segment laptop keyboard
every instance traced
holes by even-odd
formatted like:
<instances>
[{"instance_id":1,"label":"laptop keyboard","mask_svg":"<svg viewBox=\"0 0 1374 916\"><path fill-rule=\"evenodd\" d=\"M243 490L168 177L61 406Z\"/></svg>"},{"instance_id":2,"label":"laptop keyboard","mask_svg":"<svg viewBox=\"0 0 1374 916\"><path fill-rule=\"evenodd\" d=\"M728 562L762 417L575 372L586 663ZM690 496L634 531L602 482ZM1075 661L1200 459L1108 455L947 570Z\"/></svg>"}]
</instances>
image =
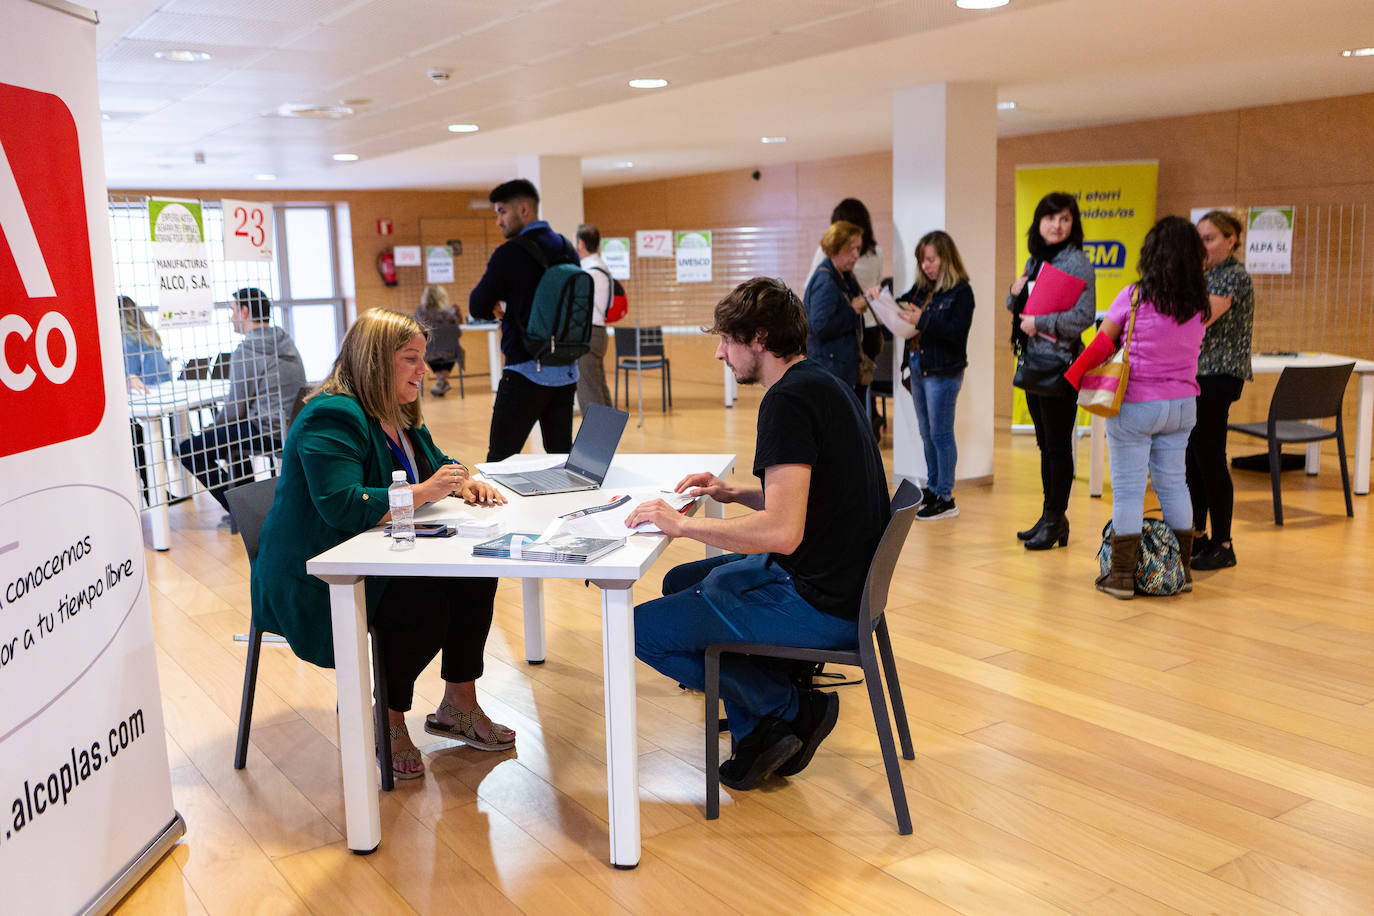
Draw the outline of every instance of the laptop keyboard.
<instances>
[{"instance_id":1,"label":"laptop keyboard","mask_svg":"<svg viewBox=\"0 0 1374 916\"><path fill-rule=\"evenodd\" d=\"M547 469L537 471L523 472L519 475L539 489L553 489L567 487L587 486L592 482L581 476L571 473L564 469Z\"/></svg>"}]
</instances>

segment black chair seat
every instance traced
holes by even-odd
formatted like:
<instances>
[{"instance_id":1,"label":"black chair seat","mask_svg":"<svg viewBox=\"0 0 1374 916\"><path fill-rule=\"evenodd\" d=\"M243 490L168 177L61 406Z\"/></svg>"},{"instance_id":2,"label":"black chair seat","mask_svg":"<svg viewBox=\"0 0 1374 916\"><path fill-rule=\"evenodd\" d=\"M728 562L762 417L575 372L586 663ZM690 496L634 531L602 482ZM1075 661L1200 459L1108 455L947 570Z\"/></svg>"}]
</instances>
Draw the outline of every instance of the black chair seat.
<instances>
[{"instance_id":1,"label":"black chair seat","mask_svg":"<svg viewBox=\"0 0 1374 916\"><path fill-rule=\"evenodd\" d=\"M1280 421L1275 423L1275 438L1281 443L1307 443L1335 438L1338 433L1333 429L1329 429L1316 424L1299 421ZM1268 438L1269 434L1267 421L1230 424L1229 429L1259 438Z\"/></svg>"}]
</instances>

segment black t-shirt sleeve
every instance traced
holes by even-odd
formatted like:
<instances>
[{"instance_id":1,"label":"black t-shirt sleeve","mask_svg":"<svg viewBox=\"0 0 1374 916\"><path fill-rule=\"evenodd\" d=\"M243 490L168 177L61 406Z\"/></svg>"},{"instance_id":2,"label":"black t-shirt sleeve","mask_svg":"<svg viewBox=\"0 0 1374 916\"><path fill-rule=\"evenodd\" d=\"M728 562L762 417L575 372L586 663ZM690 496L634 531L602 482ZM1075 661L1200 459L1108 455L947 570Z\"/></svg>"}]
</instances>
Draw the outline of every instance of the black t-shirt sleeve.
<instances>
[{"instance_id":1,"label":"black t-shirt sleeve","mask_svg":"<svg viewBox=\"0 0 1374 916\"><path fill-rule=\"evenodd\" d=\"M819 457L818 440L814 430L815 412L805 404L798 391L770 391L766 396L771 402L768 410L760 410L753 472L761 481L766 468L777 465L800 464L815 467Z\"/></svg>"}]
</instances>

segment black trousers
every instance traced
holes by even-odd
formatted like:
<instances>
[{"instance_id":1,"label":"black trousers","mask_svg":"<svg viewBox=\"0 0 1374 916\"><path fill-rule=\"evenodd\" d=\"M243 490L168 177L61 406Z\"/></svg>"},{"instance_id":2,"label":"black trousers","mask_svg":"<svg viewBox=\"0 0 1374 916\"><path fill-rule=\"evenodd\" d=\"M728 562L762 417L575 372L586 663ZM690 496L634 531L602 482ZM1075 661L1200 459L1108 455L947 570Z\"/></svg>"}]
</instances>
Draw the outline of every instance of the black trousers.
<instances>
[{"instance_id":1,"label":"black trousers","mask_svg":"<svg viewBox=\"0 0 1374 916\"><path fill-rule=\"evenodd\" d=\"M441 653L441 677L448 682L476 681L483 672L483 654L493 615L493 604L498 580L491 578L398 578L390 580L379 601L374 623L382 638L389 708L399 712L409 711L412 706L415 680L436 655Z\"/></svg>"},{"instance_id":2,"label":"black trousers","mask_svg":"<svg viewBox=\"0 0 1374 916\"><path fill-rule=\"evenodd\" d=\"M493 406L489 438L488 462L500 461L521 451L536 421L540 424L544 449L550 453L566 453L571 450L573 402L576 384L551 387L536 384L517 372L505 370L502 375Z\"/></svg>"},{"instance_id":3,"label":"black trousers","mask_svg":"<svg viewBox=\"0 0 1374 916\"><path fill-rule=\"evenodd\" d=\"M1074 475L1073 452L1073 437L1078 409L1076 397L1049 397L1026 392L1026 403L1034 425L1035 434L1040 453L1040 467L1045 511L1063 513L1067 510L1069 497Z\"/></svg>"},{"instance_id":4,"label":"black trousers","mask_svg":"<svg viewBox=\"0 0 1374 916\"><path fill-rule=\"evenodd\" d=\"M1230 406L1240 397L1244 384L1244 379L1228 375L1198 376L1200 393L1196 400L1196 423L1190 436L1186 454L1187 483L1192 500L1194 529L1205 532L1210 514L1212 541L1230 541L1234 501L1234 491L1226 450Z\"/></svg>"},{"instance_id":5,"label":"black trousers","mask_svg":"<svg viewBox=\"0 0 1374 916\"><path fill-rule=\"evenodd\" d=\"M229 508L224 494L230 487L253 480L251 456L255 454L273 454L281 447L272 436L260 433L257 425L251 421L240 421L232 424L210 427L180 443L177 450L182 464L206 486L212 496L228 512Z\"/></svg>"}]
</instances>

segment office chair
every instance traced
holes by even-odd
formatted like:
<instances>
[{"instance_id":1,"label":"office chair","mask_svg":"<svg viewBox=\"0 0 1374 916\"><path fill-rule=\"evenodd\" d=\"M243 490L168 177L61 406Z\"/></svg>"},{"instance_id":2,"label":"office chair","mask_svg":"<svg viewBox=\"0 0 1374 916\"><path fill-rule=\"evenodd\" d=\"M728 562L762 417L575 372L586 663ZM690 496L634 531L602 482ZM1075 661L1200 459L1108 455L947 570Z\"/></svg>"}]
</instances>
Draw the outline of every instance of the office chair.
<instances>
[{"instance_id":1,"label":"office chair","mask_svg":"<svg viewBox=\"0 0 1374 916\"><path fill-rule=\"evenodd\" d=\"M662 409L665 413L672 403L670 361L665 352L662 326L646 327L636 327L615 328L615 380L614 403L618 409L621 372L625 372L626 395L628 401L630 376L631 372L661 371L661 395Z\"/></svg>"}]
</instances>

